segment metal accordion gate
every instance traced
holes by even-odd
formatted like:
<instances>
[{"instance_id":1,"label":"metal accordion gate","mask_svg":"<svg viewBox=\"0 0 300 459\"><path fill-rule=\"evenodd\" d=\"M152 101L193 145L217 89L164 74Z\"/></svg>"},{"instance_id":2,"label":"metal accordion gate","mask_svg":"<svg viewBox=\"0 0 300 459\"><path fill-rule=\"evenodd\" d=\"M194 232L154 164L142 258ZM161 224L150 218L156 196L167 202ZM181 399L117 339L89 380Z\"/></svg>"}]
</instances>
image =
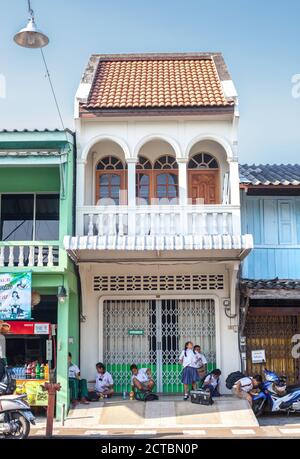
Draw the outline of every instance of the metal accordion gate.
<instances>
[{"instance_id":1,"label":"metal accordion gate","mask_svg":"<svg viewBox=\"0 0 300 459\"><path fill-rule=\"evenodd\" d=\"M208 360L208 369L214 368L216 357L215 334L215 305L213 299L145 299L115 300L105 300L103 304L103 357L107 370L112 373L117 393L130 389L130 365L135 362L140 368L145 367L151 368L153 377L156 383L156 391L162 393L177 393L182 392L181 376L182 368L178 362L180 353L186 341L191 341L195 344L200 344L203 352Z\"/></svg>"},{"instance_id":2,"label":"metal accordion gate","mask_svg":"<svg viewBox=\"0 0 300 459\"><path fill-rule=\"evenodd\" d=\"M253 313L248 315L245 330L245 334L247 342L247 374L253 374L262 373L263 366L269 368L279 374L283 374L287 376L289 384L295 383L300 380L300 375L299 360L292 357L292 348L293 344L291 338L298 332L300 323L298 315L270 315L264 316L259 314L255 314L255 309ZM256 364L252 363L251 352L259 349L264 349L266 353L266 364Z\"/></svg>"}]
</instances>

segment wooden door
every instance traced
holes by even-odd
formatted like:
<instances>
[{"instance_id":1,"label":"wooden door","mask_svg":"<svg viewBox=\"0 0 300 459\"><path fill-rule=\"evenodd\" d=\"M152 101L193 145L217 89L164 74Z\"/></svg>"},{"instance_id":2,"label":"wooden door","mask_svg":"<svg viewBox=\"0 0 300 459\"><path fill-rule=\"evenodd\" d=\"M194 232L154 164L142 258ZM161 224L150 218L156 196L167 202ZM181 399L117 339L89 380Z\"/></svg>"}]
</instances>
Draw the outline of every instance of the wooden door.
<instances>
[{"instance_id":1,"label":"wooden door","mask_svg":"<svg viewBox=\"0 0 300 459\"><path fill-rule=\"evenodd\" d=\"M219 204L219 175L218 170L190 170L188 174L189 190L189 198L192 199L192 204L202 203L207 204Z\"/></svg>"}]
</instances>

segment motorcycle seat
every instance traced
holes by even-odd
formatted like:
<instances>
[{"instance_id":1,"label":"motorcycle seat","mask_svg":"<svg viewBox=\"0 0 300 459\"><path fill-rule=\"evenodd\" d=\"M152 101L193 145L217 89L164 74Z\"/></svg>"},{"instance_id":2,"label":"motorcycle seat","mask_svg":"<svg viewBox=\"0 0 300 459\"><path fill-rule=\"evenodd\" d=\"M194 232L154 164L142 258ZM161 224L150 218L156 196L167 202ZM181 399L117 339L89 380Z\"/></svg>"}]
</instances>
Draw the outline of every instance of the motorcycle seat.
<instances>
[{"instance_id":1,"label":"motorcycle seat","mask_svg":"<svg viewBox=\"0 0 300 459\"><path fill-rule=\"evenodd\" d=\"M12 394L13 395L6 395L0 396L0 401L7 400L14 400L27 398L25 397L28 395L24 394L20 395L16 395Z\"/></svg>"},{"instance_id":2,"label":"motorcycle seat","mask_svg":"<svg viewBox=\"0 0 300 459\"><path fill-rule=\"evenodd\" d=\"M296 392L294 391L300 390L300 384L295 384L293 385L287 386L286 391L287 389L287 393Z\"/></svg>"}]
</instances>

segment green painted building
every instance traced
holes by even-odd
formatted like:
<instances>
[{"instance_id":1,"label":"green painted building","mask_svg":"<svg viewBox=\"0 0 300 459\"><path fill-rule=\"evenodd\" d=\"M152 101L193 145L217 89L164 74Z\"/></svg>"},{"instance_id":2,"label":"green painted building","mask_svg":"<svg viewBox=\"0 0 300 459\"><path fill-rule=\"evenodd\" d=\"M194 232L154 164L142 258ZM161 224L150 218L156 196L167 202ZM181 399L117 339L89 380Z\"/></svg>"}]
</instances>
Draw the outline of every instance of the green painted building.
<instances>
[{"instance_id":1,"label":"green painted building","mask_svg":"<svg viewBox=\"0 0 300 459\"><path fill-rule=\"evenodd\" d=\"M65 234L73 234L74 224L74 174L75 142L72 131L0 131L0 273L23 272L32 271L32 291L40 301L32 310L33 321L48 322L56 326L55 339L56 345L53 349L57 380L62 387L57 397L57 419L61 418L63 410L67 413L69 403L67 354L72 353L74 362L78 363L79 343L79 295L76 269L63 247L63 239ZM40 353L45 361L45 352L43 341L26 338L7 341L7 354L11 365L18 365L25 356L29 358ZM65 301L59 301L57 295L62 286L66 291Z\"/></svg>"}]
</instances>

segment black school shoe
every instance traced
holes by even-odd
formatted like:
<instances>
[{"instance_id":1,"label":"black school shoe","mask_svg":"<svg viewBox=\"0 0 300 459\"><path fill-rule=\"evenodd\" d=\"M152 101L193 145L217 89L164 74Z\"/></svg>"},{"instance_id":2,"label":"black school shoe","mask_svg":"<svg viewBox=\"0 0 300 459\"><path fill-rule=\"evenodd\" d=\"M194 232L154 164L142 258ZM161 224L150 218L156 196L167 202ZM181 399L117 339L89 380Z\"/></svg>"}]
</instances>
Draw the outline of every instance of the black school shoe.
<instances>
[{"instance_id":1,"label":"black school shoe","mask_svg":"<svg viewBox=\"0 0 300 459\"><path fill-rule=\"evenodd\" d=\"M186 401L188 400L189 396L188 394L185 394L183 400Z\"/></svg>"}]
</instances>

